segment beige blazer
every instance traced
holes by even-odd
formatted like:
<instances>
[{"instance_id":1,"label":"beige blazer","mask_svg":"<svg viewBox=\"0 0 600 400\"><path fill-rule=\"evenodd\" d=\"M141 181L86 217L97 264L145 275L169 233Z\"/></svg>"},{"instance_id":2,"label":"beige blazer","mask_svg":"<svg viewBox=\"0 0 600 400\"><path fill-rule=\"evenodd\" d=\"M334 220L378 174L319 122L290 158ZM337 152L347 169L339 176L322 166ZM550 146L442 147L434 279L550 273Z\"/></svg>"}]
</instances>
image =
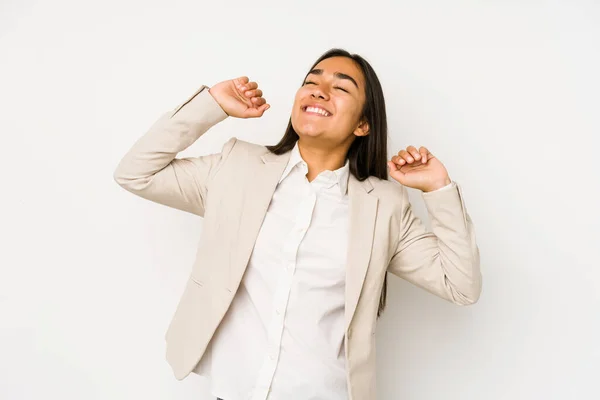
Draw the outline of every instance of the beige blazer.
<instances>
[{"instance_id":1,"label":"beige blazer","mask_svg":"<svg viewBox=\"0 0 600 400\"><path fill-rule=\"evenodd\" d=\"M246 268L264 217L277 184L291 153L273 155L263 146L231 138L223 147L221 153L197 157L175 158L178 153L191 145L214 124L224 120L227 116L210 94L206 85L202 87L175 109L162 115L125 155L114 172L115 181L128 191L149 200L204 217L202 236L192 270L177 308L166 333L166 357L177 379L181 380L194 370L232 301ZM375 336L378 305L385 275L388 271L434 294L457 304L465 305L477 302L481 289L479 254L472 223L467 213L460 188L455 182L451 189L422 194L431 220L433 233L427 231L422 223L412 212L406 188L395 182L371 177L361 182L351 175L349 180L350 216L349 248L346 278L345 317L346 321L345 344L348 389L352 400L376 399Z\"/></svg>"}]
</instances>

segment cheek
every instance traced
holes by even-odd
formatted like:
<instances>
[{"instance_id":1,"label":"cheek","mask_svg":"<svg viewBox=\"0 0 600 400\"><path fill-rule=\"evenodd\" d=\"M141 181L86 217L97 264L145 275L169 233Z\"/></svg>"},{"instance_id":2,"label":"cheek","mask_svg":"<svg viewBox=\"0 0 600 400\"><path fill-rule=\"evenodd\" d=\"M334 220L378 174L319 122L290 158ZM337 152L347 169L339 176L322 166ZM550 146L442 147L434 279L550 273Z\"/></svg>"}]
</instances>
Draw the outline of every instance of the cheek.
<instances>
[{"instance_id":1,"label":"cheek","mask_svg":"<svg viewBox=\"0 0 600 400\"><path fill-rule=\"evenodd\" d=\"M304 91L306 90L301 89L297 91L292 108L292 112L291 114L293 118L297 117L299 114L300 105L302 102L302 100L305 96Z\"/></svg>"},{"instance_id":2,"label":"cheek","mask_svg":"<svg viewBox=\"0 0 600 400\"><path fill-rule=\"evenodd\" d=\"M294 105L299 105L303 99L304 99L310 96L310 92L307 87L301 87L296 93L294 100Z\"/></svg>"},{"instance_id":3,"label":"cheek","mask_svg":"<svg viewBox=\"0 0 600 400\"><path fill-rule=\"evenodd\" d=\"M336 104L336 108L338 111L338 121L346 126L354 125L359 120L361 115L361 111L358 106L354 101L347 101L343 100Z\"/></svg>"}]
</instances>

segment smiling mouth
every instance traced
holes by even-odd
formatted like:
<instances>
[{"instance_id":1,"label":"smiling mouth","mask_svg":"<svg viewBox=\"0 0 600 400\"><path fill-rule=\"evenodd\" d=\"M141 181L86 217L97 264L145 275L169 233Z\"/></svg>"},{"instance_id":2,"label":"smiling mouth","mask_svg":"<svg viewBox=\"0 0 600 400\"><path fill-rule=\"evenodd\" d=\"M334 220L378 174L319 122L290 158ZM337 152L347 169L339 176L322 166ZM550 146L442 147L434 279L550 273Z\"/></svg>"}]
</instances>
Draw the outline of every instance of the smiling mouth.
<instances>
[{"instance_id":1,"label":"smiling mouth","mask_svg":"<svg viewBox=\"0 0 600 400\"><path fill-rule=\"evenodd\" d=\"M327 117L331 116L332 114L322 108L309 106L306 106L302 108L303 111L308 113L322 116Z\"/></svg>"}]
</instances>

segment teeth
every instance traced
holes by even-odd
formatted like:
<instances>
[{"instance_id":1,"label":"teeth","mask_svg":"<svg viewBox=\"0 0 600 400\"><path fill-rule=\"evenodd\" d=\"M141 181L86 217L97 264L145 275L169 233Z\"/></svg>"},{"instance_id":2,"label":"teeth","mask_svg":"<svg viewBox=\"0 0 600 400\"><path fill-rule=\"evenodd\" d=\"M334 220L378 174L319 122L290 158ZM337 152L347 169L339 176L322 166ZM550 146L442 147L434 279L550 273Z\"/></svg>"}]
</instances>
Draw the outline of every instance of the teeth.
<instances>
[{"instance_id":1,"label":"teeth","mask_svg":"<svg viewBox=\"0 0 600 400\"><path fill-rule=\"evenodd\" d=\"M307 107L306 110L308 112L312 112L320 114L324 116L329 116L330 114L326 111L320 108L314 107Z\"/></svg>"}]
</instances>

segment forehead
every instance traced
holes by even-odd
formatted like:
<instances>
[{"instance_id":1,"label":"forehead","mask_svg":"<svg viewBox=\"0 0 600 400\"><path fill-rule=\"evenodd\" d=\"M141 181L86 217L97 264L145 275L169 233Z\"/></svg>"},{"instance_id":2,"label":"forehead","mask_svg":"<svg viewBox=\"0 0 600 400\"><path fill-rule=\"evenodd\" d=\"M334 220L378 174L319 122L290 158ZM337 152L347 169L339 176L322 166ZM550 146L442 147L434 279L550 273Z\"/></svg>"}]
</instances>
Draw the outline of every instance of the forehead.
<instances>
[{"instance_id":1,"label":"forehead","mask_svg":"<svg viewBox=\"0 0 600 400\"><path fill-rule=\"evenodd\" d=\"M320 62L313 68L318 69L322 69L324 75L330 75L336 73L342 73L350 76L355 79L361 88L365 87L364 86L364 77L362 72L360 68L355 61L349 58L345 57L331 57Z\"/></svg>"}]
</instances>

